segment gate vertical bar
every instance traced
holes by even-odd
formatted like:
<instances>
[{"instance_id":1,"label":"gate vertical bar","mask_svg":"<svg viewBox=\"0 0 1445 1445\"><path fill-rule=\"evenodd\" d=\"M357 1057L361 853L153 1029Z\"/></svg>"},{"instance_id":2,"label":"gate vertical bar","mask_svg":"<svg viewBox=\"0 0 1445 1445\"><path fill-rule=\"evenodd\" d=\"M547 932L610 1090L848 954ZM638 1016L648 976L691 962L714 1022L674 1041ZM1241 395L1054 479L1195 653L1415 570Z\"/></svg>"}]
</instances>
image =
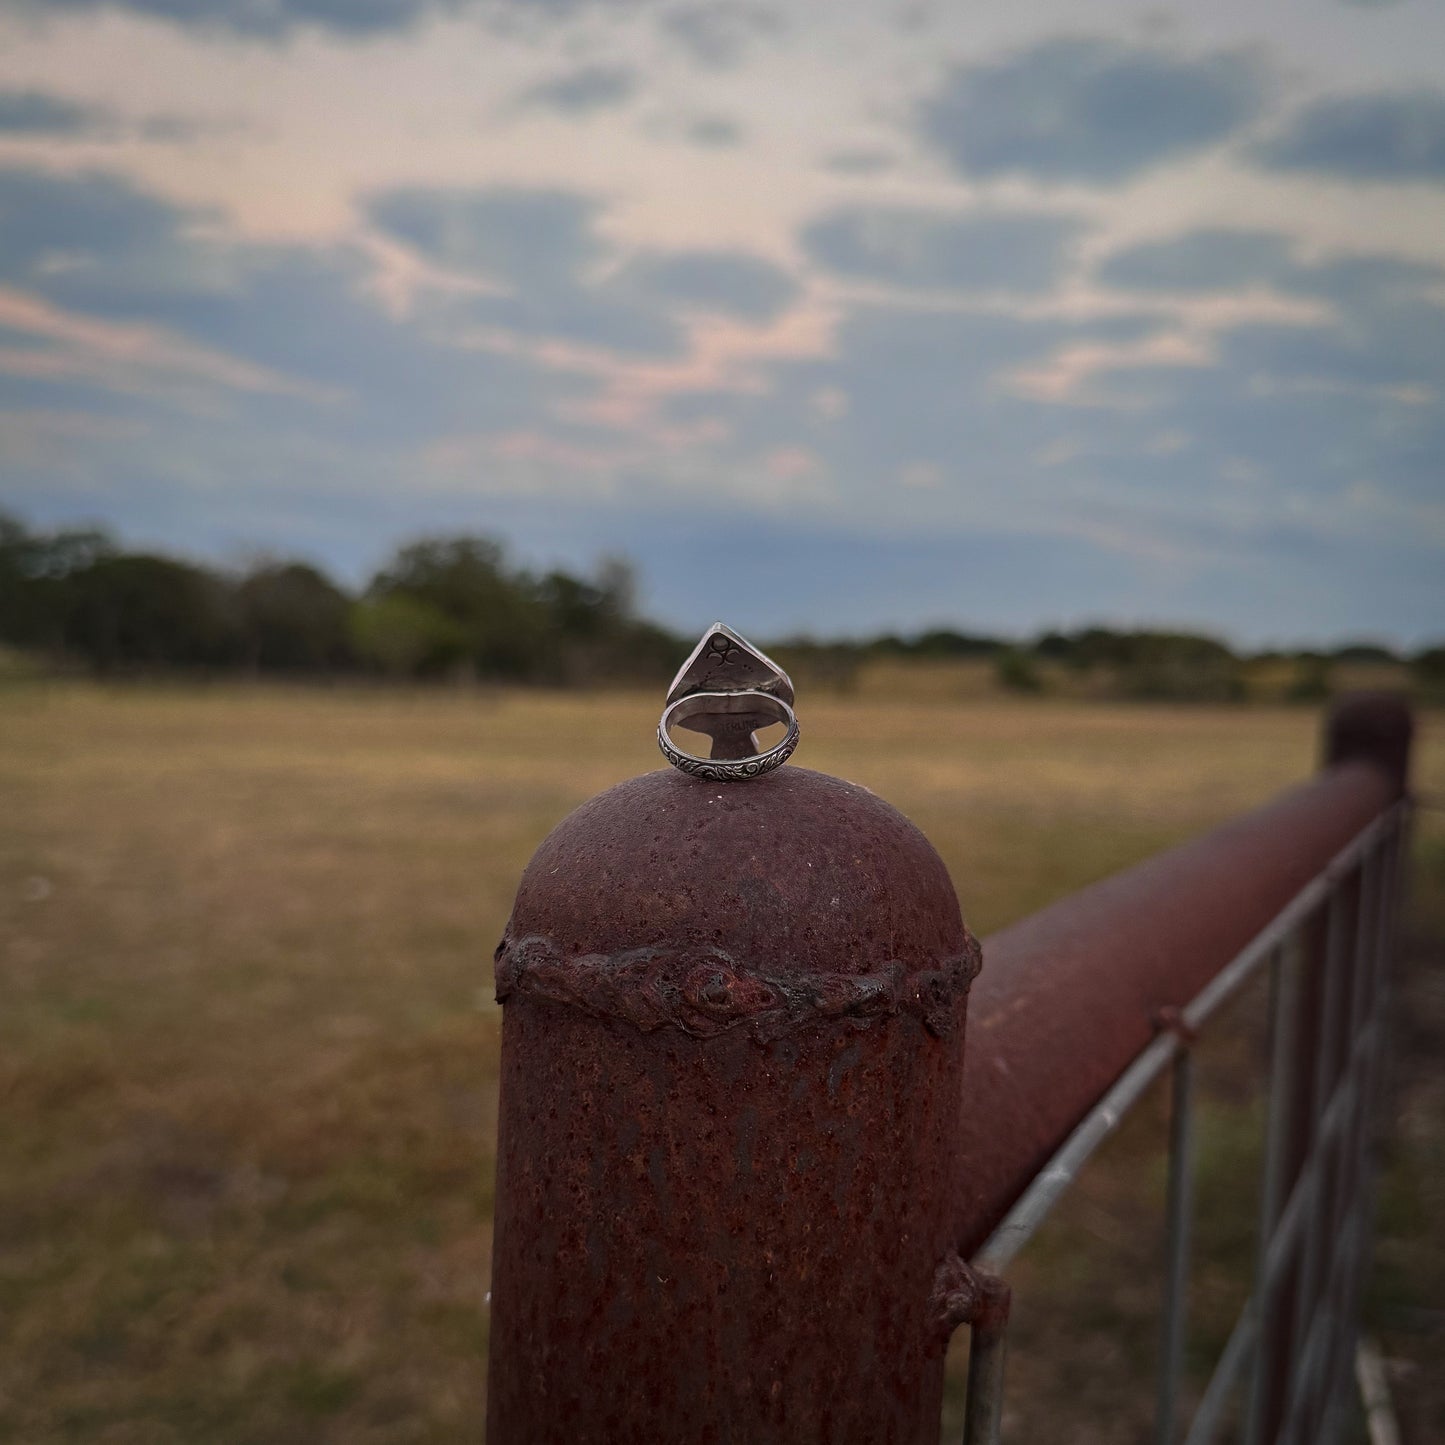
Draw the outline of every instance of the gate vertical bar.
<instances>
[{"instance_id":1,"label":"gate vertical bar","mask_svg":"<svg viewBox=\"0 0 1445 1445\"><path fill-rule=\"evenodd\" d=\"M1256 1259L1254 1350L1245 1433L1246 1445L1261 1445L1272 1403L1277 1338L1274 1327L1279 1292L1277 1275L1266 1268L1287 1188L1286 1151L1289 1129L1296 1105L1294 1090L1298 1075L1291 1065L1296 1053L1303 948L1298 929L1279 948L1271 967L1271 1033L1267 1116Z\"/></svg>"},{"instance_id":2,"label":"gate vertical bar","mask_svg":"<svg viewBox=\"0 0 1445 1445\"><path fill-rule=\"evenodd\" d=\"M1177 1433L1177 1399L1186 1337L1188 1280L1193 1203L1193 1056L1187 1040L1175 1057L1172 1074L1167 1217L1166 1272L1155 1437L1157 1445L1172 1445Z\"/></svg>"},{"instance_id":3,"label":"gate vertical bar","mask_svg":"<svg viewBox=\"0 0 1445 1445\"><path fill-rule=\"evenodd\" d=\"M1349 1320L1348 1255L1354 1237L1362 1162L1360 1128L1365 1106L1361 1049L1372 1019L1370 985L1378 923L1383 911L1385 858L1378 846L1362 862L1359 902L1349 980L1349 1026L1338 1086L1348 1103L1340 1133L1336 1201L1330 1228L1330 1252L1325 1301L1328 1334L1322 1357L1320 1395L1305 1422L1307 1430L1324 1442L1333 1438L1340 1426L1346 1384L1344 1339Z\"/></svg>"},{"instance_id":4,"label":"gate vertical bar","mask_svg":"<svg viewBox=\"0 0 1445 1445\"><path fill-rule=\"evenodd\" d=\"M1309 1124L1310 1152L1304 1163L1307 1196L1306 1219L1298 1262L1291 1328L1289 1383L1285 1404L1282 1437L1287 1443L1298 1438L1300 1417L1310 1410L1314 1359L1323 1347L1321 1337L1327 1332L1326 1300L1331 1229L1329 1223L1335 1185L1335 1165L1339 1152L1339 1130L1333 1124L1340 1110L1331 1108L1341 1068L1341 1032L1346 1051L1352 1040L1342 1001L1350 958L1346 945L1345 901L1337 878L1325 906L1320 1007L1313 1042L1313 1072Z\"/></svg>"},{"instance_id":5,"label":"gate vertical bar","mask_svg":"<svg viewBox=\"0 0 1445 1445\"><path fill-rule=\"evenodd\" d=\"M1345 1253L1342 1315L1334 1366L1335 1374L1347 1382L1355 1380L1354 1364L1364 1283L1369 1271L1377 1202L1377 1178L1381 1162L1383 1085L1390 1052L1385 1046L1389 1022L1393 950L1400 917L1400 897L1403 883L1404 833L1397 812L1395 825L1381 842L1379 850L1379 898L1371 928L1371 955L1368 966L1369 998L1368 1028L1371 1045L1363 1055L1357 1142L1358 1175L1352 1206L1353 1226ZM1333 1424L1339 1425L1343 1413L1337 1411Z\"/></svg>"},{"instance_id":6,"label":"gate vertical bar","mask_svg":"<svg viewBox=\"0 0 1445 1445\"><path fill-rule=\"evenodd\" d=\"M991 1281L992 1286L971 1326L963 1445L1000 1445L1005 1394L1005 1368L1011 1297L1008 1286L1001 1281Z\"/></svg>"}]
</instances>

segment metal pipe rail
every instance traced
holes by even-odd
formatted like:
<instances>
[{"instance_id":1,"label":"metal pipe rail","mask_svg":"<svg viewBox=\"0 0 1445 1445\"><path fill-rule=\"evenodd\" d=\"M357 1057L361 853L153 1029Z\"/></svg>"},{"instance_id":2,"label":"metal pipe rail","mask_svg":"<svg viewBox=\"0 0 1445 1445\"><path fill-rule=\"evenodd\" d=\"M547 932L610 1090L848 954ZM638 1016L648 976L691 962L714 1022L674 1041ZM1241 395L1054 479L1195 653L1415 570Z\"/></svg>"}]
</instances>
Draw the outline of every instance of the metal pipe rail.
<instances>
[{"instance_id":1,"label":"metal pipe rail","mask_svg":"<svg viewBox=\"0 0 1445 1445\"><path fill-rule=\"evenodd\" d=\"M993 1280L1035 1232L1091 1155L1165 1071L1172 1071L1167 1240L1155 1440L1168 1445L1182 1438L1178 1410L1192 1212L1192 1043L1219 1009L1264 967L1271 973L1270 1076L1256 1282L1183 1440L1203 1445L1216 1439L1234 1395L1244 1393L1241 1415L1246 1445L1310 1445L1337 1437L1372 1223L1371 1150L1388 1026L1389 982L1410 809L1405 790L1411 719L1393 698L1350 699L1329 719L1322 775L1252 814L1059 903L984 943L985 969L974 991L965 1074L968 1171L958 1232L978 1277ZM972 1325L965 1445L994 1445L1001 1437L1006 1308Z\"/></svg>"}]
</instances>

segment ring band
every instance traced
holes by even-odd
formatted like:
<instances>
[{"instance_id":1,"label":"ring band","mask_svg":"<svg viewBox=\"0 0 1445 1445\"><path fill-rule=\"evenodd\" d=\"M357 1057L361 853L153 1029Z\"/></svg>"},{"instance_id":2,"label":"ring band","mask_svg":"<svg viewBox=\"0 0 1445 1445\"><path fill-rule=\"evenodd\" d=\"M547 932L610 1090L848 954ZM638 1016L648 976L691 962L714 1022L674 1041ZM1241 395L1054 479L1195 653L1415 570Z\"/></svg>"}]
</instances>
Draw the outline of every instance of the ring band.
<instances>
[{"instance_id":1,"label":"ring band","mask_svg":"<svg viewBox=\"0 0 1445 1445\"><path fill-rule=\"evenodd\" d=\"M800 737L800 728L791 706L776 694L748 690L726 693L699 692L689 694L674 701L663 711L657 734L660 749L670 764L691 776L710 781L725 782L756 778L781 766L793 754ZM670 740L668 728L698 714L729 714L750 715L755 720L759 714L773 713L773 721L786 722L788 730L779 742L765 751L735 760L703 758L679 750Z\"/></svg>"}]
</instances>

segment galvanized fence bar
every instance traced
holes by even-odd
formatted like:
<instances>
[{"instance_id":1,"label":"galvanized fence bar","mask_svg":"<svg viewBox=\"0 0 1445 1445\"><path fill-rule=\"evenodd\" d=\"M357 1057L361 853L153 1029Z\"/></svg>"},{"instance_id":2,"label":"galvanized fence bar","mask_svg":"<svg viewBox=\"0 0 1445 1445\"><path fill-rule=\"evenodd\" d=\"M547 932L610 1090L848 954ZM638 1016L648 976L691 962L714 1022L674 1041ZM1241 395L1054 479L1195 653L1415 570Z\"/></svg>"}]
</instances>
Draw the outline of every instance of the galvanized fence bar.
<instances>
[{"instance_id":1,"label":"galvanized fence bar","mask_svg":"<svg viewBox=\"0 0 1445 1445\"><path fill-rule=\"evenodd\" d=\"M1328 1037L1320 1050L1318 1080L1331 1080L1328 1106L1320 1120L1314 1167L1318 1181L1316 1210L1312 1214L1313 1237L1307 1241L1305 1263L1311 1295L1301 1294L1295 1322L1304 1337L1292 1377L1284 1431L1285 1440L1309 1441L1318 1433L1325 1407L1321 1389L1327 1353L1334 1350L1334 1327L1337 1316L1339 1229L1348 1216L1347 1171L1354 1128L1334 1127L1334 1115L1347 1108L1350 1123L1358 1112L1361 1040L1375 1038L1375 1024L1364 1008L1364 972L1369 953L1369 918L1373 910L1381 864L1379 846L1367 853L1356 876L1353 945L1347 949L1339 894L1331 913L1331 965L1344 958L1349 966L1332 978L1334 1001L1343 1018L1343 1037L1338 1058Z\"/></svg>"},{"instance_id":2,"label":"galvanized fence bar","mask_svg":"<svg viewBox=\"0 0 1445 1445\"><path fill-rule=\"evenodd\" d=\"M1284 1197L1287 1137L1296 1103L1293 1092L1297 1077L1289 1065L1296 1055L1303 952L1297 929L1276 956L1271 969L1271 1039L1268 1090L1268 1116L1258 1228L1255 1307L1257 1321L1244 1445L1260 1445L1269 1404L1271 1353L1275 1346L1275 1314L1279 1278L1288 1256L1303 1196L1298 1190L1287 1203L1294 1207L1287 1221Z\"/></svg>"},{"instance_id":3,"label":"galvanized fence bar","mask_svg":"<svg viewBox=\"0 0 1445 1445\"><path fill-rule=\"evenodd\" d=\"M1403 886L1403 853L1409 814L1404 808L1397 826L1383 851L1379 906L1373 924L1370 982L1372 1017L1378 1045L1369 1059L1364 1077L1358 1140L1359 1179L1354 1205L1356 1220L1346 1264L1346 1289L1339 1334L1340 1346L1335 1363L1336 1375L1352 1380L1358 1333L1358 1313L1374 1230L1380 1150L1381 1107L1388 1052L1382 1045L1388 1025L1391 994L1391 963L1400 916L1399 904Z\"/></svg>"},{"instance_id":4,"label":"galvanized fence bar","mask_svg":"<svg viewBox=\"0 0 1445 1445\"><path fill-rule=\"evenodd\" d=\"M1305 1425L1329 1440L1341 1427L1344 1402L1340 1398L1339 1376L1351 1377L1348 1365L1352 1347L1348 1335L1356 1304L1354 1278L1366 1220L1364 1193L1367 1183L1364 1153L1372 1105L1372 1070L1363 1067L1359 1057L1351 1057L1351 1101L1352 1106L1341 1163L1342 1177L1339 1224L1336 1229L1336 1257L1330 1285L1323 1373L1324 1398L1316 1402L1315 1414L1306 1416ZM1372 1024L1383 1026L1378 985L1382 951L1381 924L1389 908L1391 856L1383 847L1372 854L1368 883L1364 893L1359 923L1353 1006L1356 1029L1362 1033Z\"/></svg>"},{"instance_id":5,"label":"galvanized fence bar","mask_svg":"<svg viewBox=\"0 0 1445 1445\"><path fill-rule=\"evenodd\" d=\"M971 1325L964 1437L964 1445L992 1445L1000 1439L1004 1398L1007 1333L1011 1300L1006 1285L996 1293L994 1306Z\"/></svg>"},{"instance_id":6,"label":"galvanized fence bar","mask_svg":"<svg viewBox=\"0 0 1445 1445\"><path fill-rule=\"evenodd\" d=\"M1347 965L1343 886L1337 887L1326 905L1323 994L1314 1044L1314 1065L1312 1085L1311 1156L1308 1166L1310 1180L1307 1219L1291 1330L1296 1387L1304 1372L1301 1362L1305 1341L1318 1314L1321 1250L1328 1247L1327 1223L1334 1162L1337 1156L1334 1138L1324 1138L1326 1099L1332 1094L1337 1059L1333 1048L1342 1021L1340 1017ZM1297 1408L1295 1399L1286 1408L1290 1417ZM1286 1432L1287 1439L1291 1422L1287 1419Z\"/></svg>"},{"instance_id":7,"label":"galvanized fence bar","mask_svg":"<svg viewBox=\"0 0 1445 1445\"><path fill-rule=\"evenodd\" d=\"M1187 1045L1176 1055L1172 1078L1167 1214L1166 1285L1161 1336L1155 1439L1158 1445L1173 1445L1177 1431L1177 1399L1183 1362L1187 1315L1189 1257L1193 1207L1193 1055Z\"/></svg>"}]
</instances>

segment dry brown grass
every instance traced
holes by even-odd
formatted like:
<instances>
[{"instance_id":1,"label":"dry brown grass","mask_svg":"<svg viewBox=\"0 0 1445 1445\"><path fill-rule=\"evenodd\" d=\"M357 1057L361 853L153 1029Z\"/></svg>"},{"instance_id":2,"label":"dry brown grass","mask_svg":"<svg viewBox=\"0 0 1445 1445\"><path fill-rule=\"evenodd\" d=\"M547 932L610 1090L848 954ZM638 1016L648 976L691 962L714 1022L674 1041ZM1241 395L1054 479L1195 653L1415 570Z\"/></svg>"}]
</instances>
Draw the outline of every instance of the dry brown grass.
<instances>
[{"instance_id":1,"label":"dry brown grass","mask_svg":"<svg viewBox=\"0 0 1445 1445\"><path fill-rule=\"evenodd\" d=\"M593 791L654 765L655 697L23 686L0 690L0 1440L121 1442L456 1441L480 1436L498 1025L488 963L522 865L549 826ZM1312 767L1316 720L1306 712L1082 706L1059 703L805 700L802 763L855 778L901 806L934 838L957 880L970 922L980 933L1258 801ZM1091 1174L1059 1247L1042 1240L1039 1260L1074 1259L1073 1274L1096 1281L1108 1255L1074 1245L1113 1238L1148 1256L1134 1222L1161 1187L1144 1118L1139 1139ZM1085 1333L1128 1354L1154 1297L1137 1269ZM1427 786L1445 790L1445 746L1433 724L1424 749ZM1033 1298L1046 1315L1070 1295L1038 1265ZM1068 1438L1135 1439L1127 1411L1117 1432Z\"/></svg>"}]
</instances>

